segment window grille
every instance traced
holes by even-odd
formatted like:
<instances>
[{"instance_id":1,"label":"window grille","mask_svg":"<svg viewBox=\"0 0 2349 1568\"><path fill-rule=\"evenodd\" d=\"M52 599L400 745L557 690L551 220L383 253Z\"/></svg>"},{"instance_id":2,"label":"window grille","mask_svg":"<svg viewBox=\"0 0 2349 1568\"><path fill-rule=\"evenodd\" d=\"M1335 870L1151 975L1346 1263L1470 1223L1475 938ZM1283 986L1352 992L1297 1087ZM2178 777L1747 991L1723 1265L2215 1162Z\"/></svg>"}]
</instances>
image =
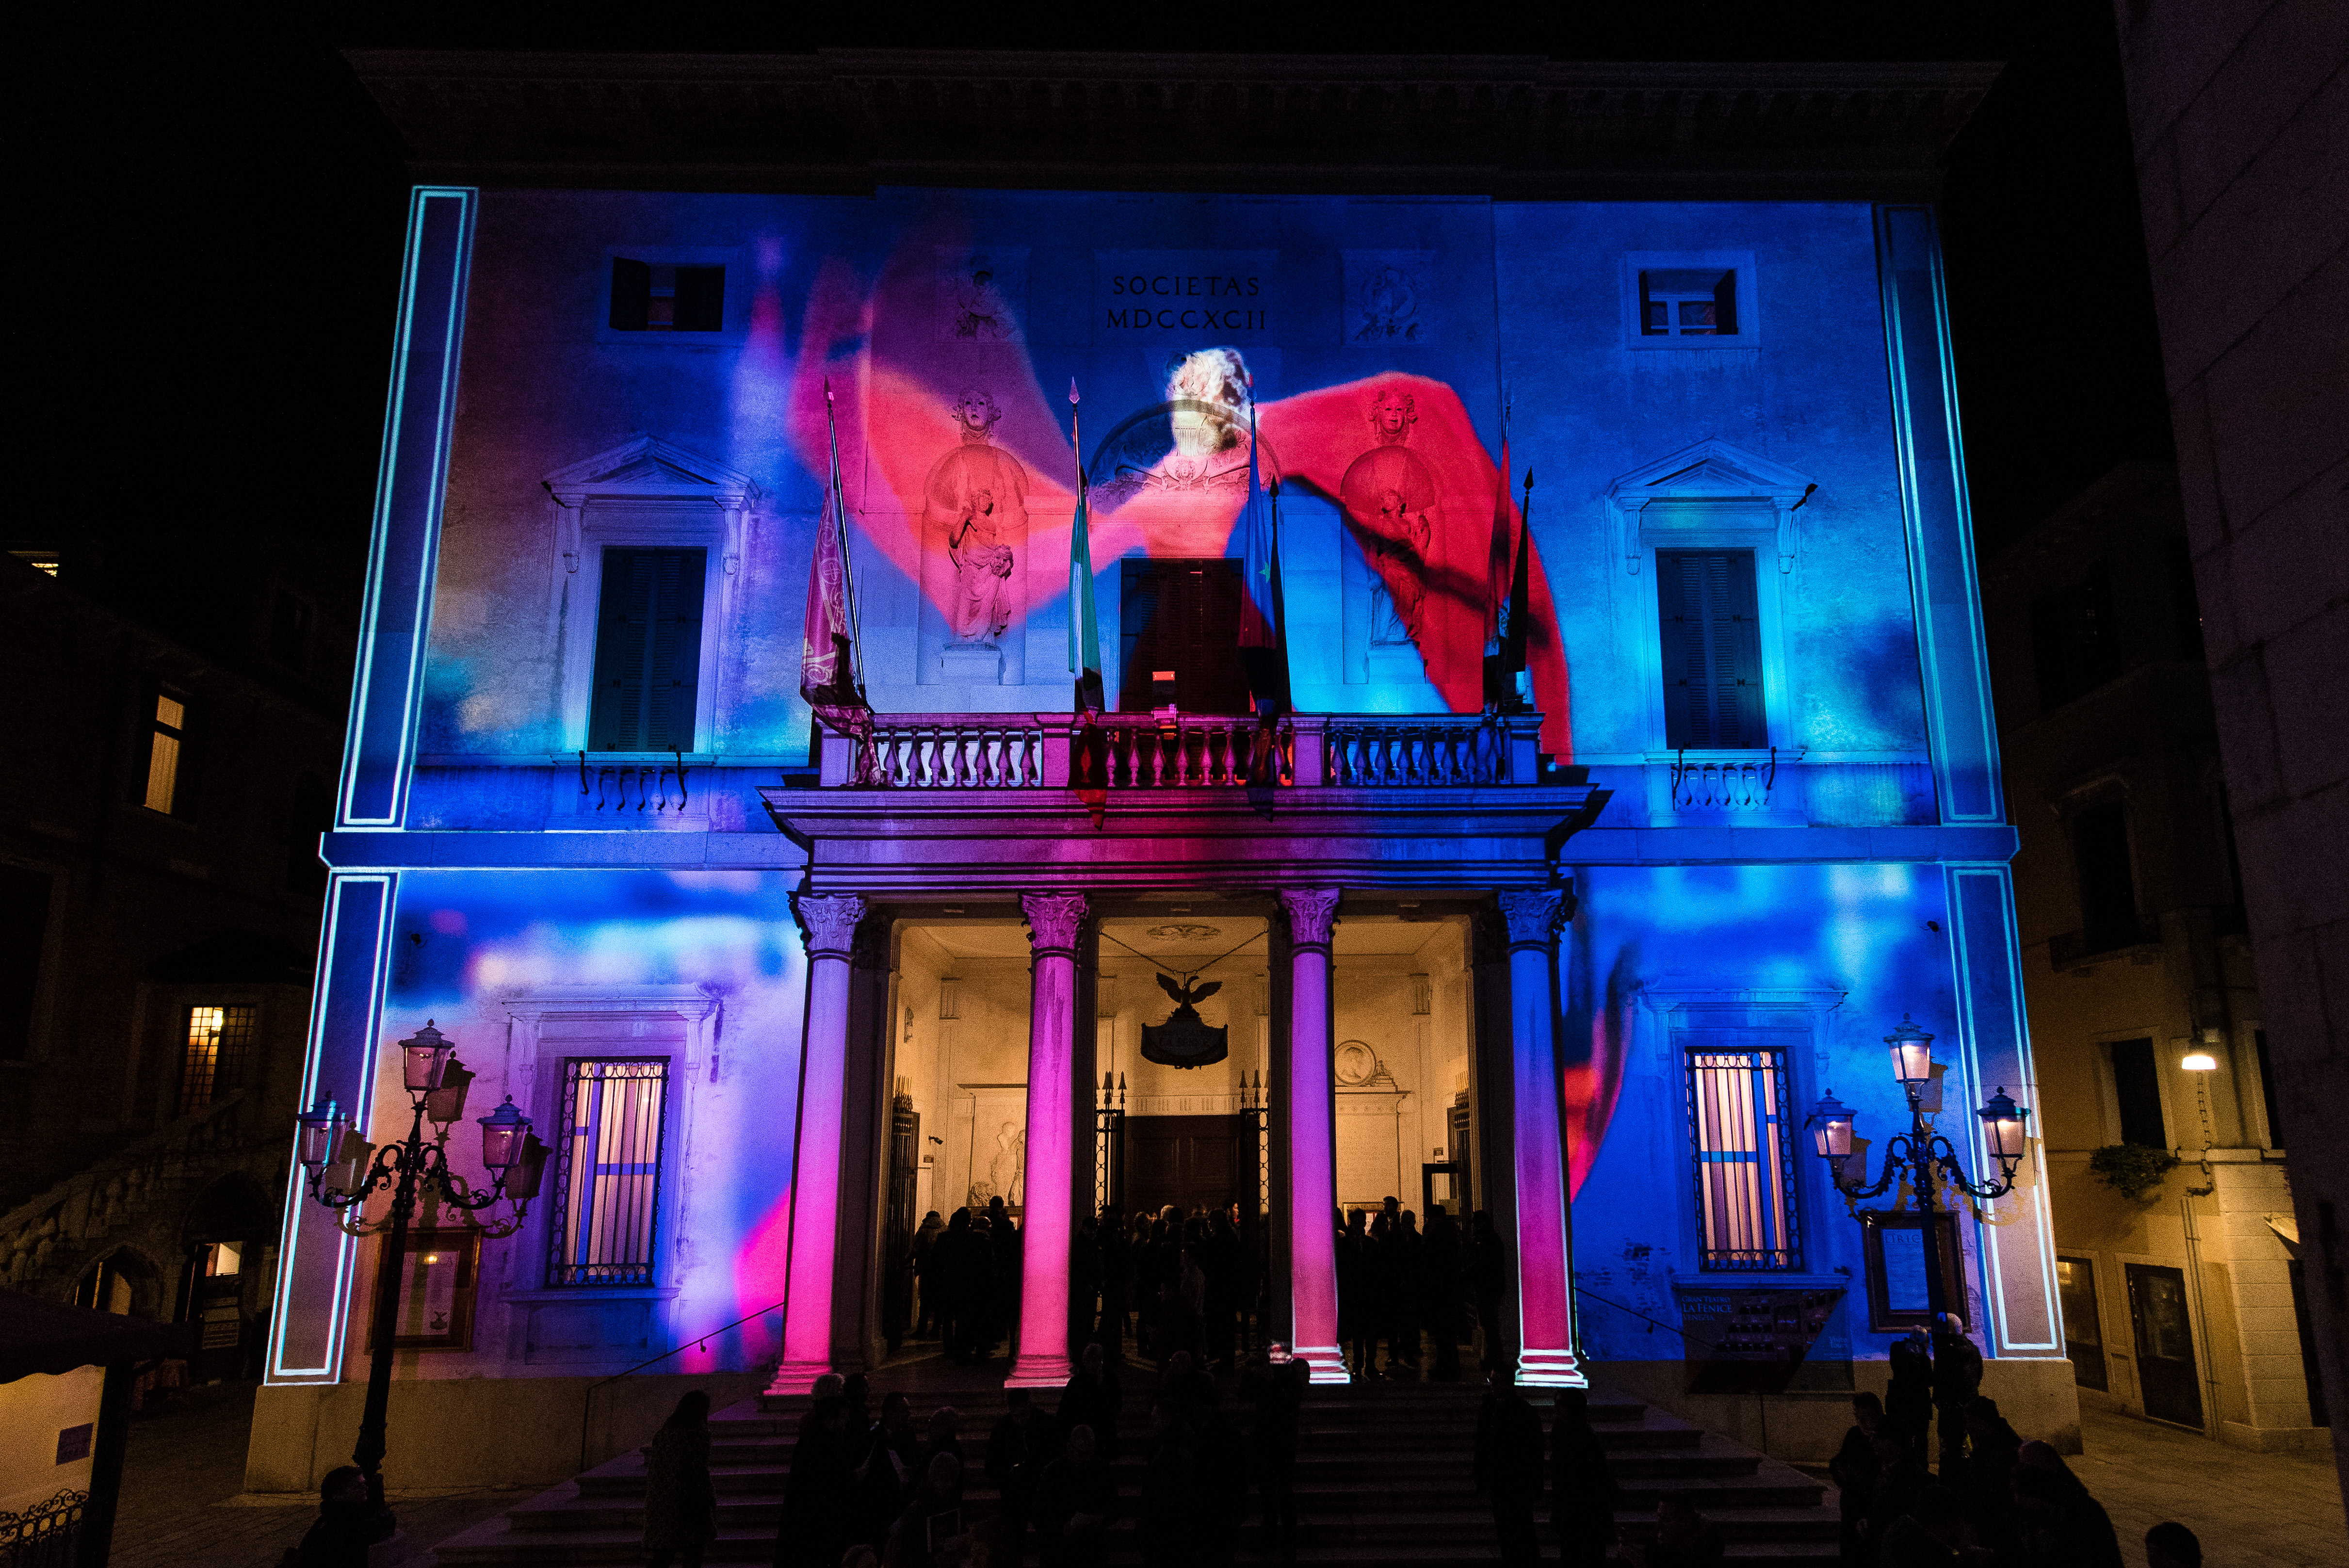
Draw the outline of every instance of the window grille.
<instances>
[{"instance_id":1,"label":"window grille","mask_svg":"<svg viewBox=\"0 0 2349 1568\"><path fill-rule=\"evenodd\" d=\"M253 1050L257 1007L251 1006L197 1006L188 1008L182 1072L177 1115L186 1115L206 1108L223 1093L245 1083Z\"/></svg>"},{"instance_id":2,"label":"window grille","mask_svg":"<svg viewBox=\"0 0 2349 1568\"><path fill-rule=\"evenodd\" d=\"M550 1257L549 1284L556 1285L634 1285L652 1284L667 1060L574 1059L566 1063L562 1137L555 1200L558 1224Z\"/></svg>"},{"instance_id":3,"label":"window grille","mask_svg":"<svg viewBox=\"0 0 2349 1568\"><path fill-rule=\"evenodd\" d=\"M1775 1049L1722 1050L1692 1049L1687 1053L1696 1191L1701 1235L1700 1267L1709 1270L1786 1270L1799 1266L1798 1234L1794 1212L1795 1150L1789 1131L1785 1055Z\"/></svg>"}]
</instances>

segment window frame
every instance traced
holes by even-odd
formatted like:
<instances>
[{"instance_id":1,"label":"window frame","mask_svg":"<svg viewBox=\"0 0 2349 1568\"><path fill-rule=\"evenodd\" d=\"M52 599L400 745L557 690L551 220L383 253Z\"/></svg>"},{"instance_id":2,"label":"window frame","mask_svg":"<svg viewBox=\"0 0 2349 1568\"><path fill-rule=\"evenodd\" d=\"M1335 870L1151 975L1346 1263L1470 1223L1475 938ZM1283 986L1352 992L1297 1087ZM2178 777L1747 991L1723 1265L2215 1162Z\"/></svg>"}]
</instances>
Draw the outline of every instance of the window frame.
<instances>
[{"instance_id":1,"label":"window frame","mask_svg":"<svg viewBox=\"0 0 2349 1568\"><path fill-rule=\"evenodd\" d=\"M590 686L587 702L589 751L601 756L662 755L667 751L698 752L706 736L700 722L699 684L704 676L705 655L713 651L705 617L709 607L709 577L714 564L709 549L696 545L644 546L605 544L599 552L597 593L590 660ZM599 694L595 674L604 661L606 622L604 594L609 585L604 571L615 549L646 555L665 554L688 557L698 553L701 574L700 613L696 619L698 638L692 661L696 680L693 712L687 717L692 731L689 745L666 748L595 747L595 716ZM657 644L651 641L643 652L643 662L652 666ZM657 614L645 634L650 640L660 617ZM692 594L681 592L679 603L690 602ZM656 609L661 608L657 593L653 596ZM660 672L653 667L651 674L657 680Z\"/></svg>"},{"instance_id":2,"label":"window frame","mask_svg":"<svg viewBox=\"0 0 2349 1568\"><path fill-rule=\"evenodd\" d=\"M597 253L592 306L595 338L600 346L651 346L678 351L738 346L746 342L752 294L748 251L740 247L636 246L621 243L605 246ZM719 266L725 268L720 329L714 332L625 329L612 327L609 319L614 261L633 261L651 266Z\"/></svg>"},{"instance_id":3,"label":"window frame","mask_svg":"<svg viewBox=\"0 0 2349 1568\"><path fill-rule=\"evenodd\" d=\"M1754 252L1748 251L1710 250L1702 251L1624 253L1620 261L1621 345L1637 352L1714 351L1759 348L1763 341L1764 318ZM1733 335L1646 334L1641 307L1641 274L1655 272L1713 272L1734 274L1733 290L1737 328Z\"/></svg>"},{"instance_id":4,"label":"window frame","mask_svg":"<svg viewBox=\"0 0 2349 1568\"><path fill-rule=\"evenodd\" d=\"M706 551L701 628L690 757L713 756L718 707L719 661L727 584L731 581L733 558L727 552L726 522L716 508L687 499L677 502L628 504L592 503L581 509L576 572L569 574L571 634L564 639L563 727L566 751L586 750L591 758L668 758L668 751L597 751L589 747L595 655L601 619L605 552L611 549L702 549Z\"/></svg>"},{"instance_id":5,"label":"window frame","mask_svg":"<svg viewBox=\"0 0 2349 1568\"><path fill-rule=\"evenodd\" d=\"M557 1062L557 1143L551 1156L553 1190L549 1196L543 1287L552 1291L655 1288L663 1284L661 1216L668 1196L665 1184L672 1093L682 1076L676 1069L681 1051L666 1054L565 1056ZM581 1067L638 1067L659 1065L659 1101L649 1175L650 1204L642 1245L641 1278L575 1279L559 1277L567 1270L592 1266L564 1261L574 1243L570 1209L576 1134L574 1118L578 1087L584 1081L574 1070ZM587 1224L593 1229L592 1198Z\"/></svg>"},{"instance_id":6,"label":"window frame","mask_svg":"<svg viewBox=\"0 0 2349 1568\"><path fill-rule=\"evenodd\" d=\"M176 1021L173 1036L179 1066L173 1078L171 1120L201 1113L217 1106L224 1097L254 1085L260 1054L261 1007L257 1002L225 999L177 1001L171 1015ZM196 1014L201 1009L219 1010L222 1016L202 1103L189 1104ZM223 1084L219 1071L226 1047L226 1036L235 1013L247 1014L237 1080Z\"/></svg>"},{"instance_id":7,"label":"window frame","mask_svg":"<svg viewBox=\"0 0 2349 1568\"><path fill-rule=\"evenodd\" d=\"M136 801L140 808L159 817L183 820L189 816L189 717L196 705L184 691L158 681L149 686L147 709L141 723L147 742L145 769ZM157 738L167 734L174 745L168 803L159 808L153 803ZM176 721L167 723L160 708L164 702L175 703L180 710Z\"/></svg>"},{"instance_id":8,"label":"window frame","mask_svg":"<svg viewBox=\"0 0 2349 1568\"><path fill-rule=\"evenodd\" d=\"M1763 686L1763 736L1761 745L1744 748L1687 748L1689 759L1754 758L1766 756L1775 747L1782 762L1798 761L1802 751L1792 744L1793 709L1784 625L1787 573L1772 569L1775 525L1766 532L1759 521L1740 527L1734 519L1699 514L1680 524L1665 517L1644 520L1640 541L1641 585L1635 591L1645 625L1638 643L1646 732L1651 740L1645 759L1668 764L1683 755L1669 744L1661 639L1662 610L1660 552L1749 550L1754 557L1757 634Z\"/></svg>"},{"instance_id":9,"label":"window frame","mask_svg":"<svg viewBox=\"0 0 2349 1568\"><path fill-rule=\"evenodd\" d=\"M1682 1044L1679 1047L1682 1088L1688 1120L1698 1271L1706 1274L1788 1274L1803 1273L1799 1144L1803 1136L1793 1111L1794 1051L1781 1046ZM1766 1128L1775 1122L1777 1204L1775 1212L1776 1247L1743 1248L1714 1246L1705 1171L1708 1165L1733 1162L1708 1156L1734 1155L1744 1150L1706 1149L1698 1080L1701 1071L1734 1071L1752 1075L1764 1070L1756 1064L1736 1068L1726 1062L1702 1064L1699 1057L1773 1057L1769 1069L1775 1099L1775 1111L1754 1105L1753 1161L1758 1171L1768 1160ZM1738 1253L1775 1254L1779 1261L1726 1262L1724 1256ZM1762 1225L1766 1235L1773 1228L1766 1219Z\"/></svg>"}]
</instances>

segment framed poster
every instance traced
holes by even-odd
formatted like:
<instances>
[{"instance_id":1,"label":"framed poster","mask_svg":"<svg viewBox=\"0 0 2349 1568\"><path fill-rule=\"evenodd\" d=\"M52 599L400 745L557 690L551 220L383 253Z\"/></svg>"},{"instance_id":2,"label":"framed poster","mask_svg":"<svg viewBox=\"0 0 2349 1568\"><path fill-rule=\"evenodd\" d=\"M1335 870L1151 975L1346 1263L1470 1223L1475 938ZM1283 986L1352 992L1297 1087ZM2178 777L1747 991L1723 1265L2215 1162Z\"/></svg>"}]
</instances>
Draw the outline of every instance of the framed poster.
<instances>
[{"instance_id":1,"label":"framed poster","mask_svg":"<svg viewBox=\"0 0 2349 1568\"><path fill-rule=\"evenodd\" d=\"M1900 1332L1930 1326L1926 1267L1925 1215L1915 1212L1861 1211L1869 1323L1871 1332ZM1939 1210L1932 1214L1945 1306L1968 1315L1956 1214Z\"/></svg>"},{"instance_id":2,"label":"framed poster","mask_svg":"<svg viewBox=\"0 0 2349 1568\"><path fill-rule=\"evenodd\" d=\"M481 1233L470 1228L410 1231L398 1258L393 1258L390 1237L383 1238L378 1288L398 1292L393 1345L396 1349L470 1351L472 1347L474 1315ZM374 1349L374 1319L371 1315L368 1350Z\"/></svg>"}]
</instances>

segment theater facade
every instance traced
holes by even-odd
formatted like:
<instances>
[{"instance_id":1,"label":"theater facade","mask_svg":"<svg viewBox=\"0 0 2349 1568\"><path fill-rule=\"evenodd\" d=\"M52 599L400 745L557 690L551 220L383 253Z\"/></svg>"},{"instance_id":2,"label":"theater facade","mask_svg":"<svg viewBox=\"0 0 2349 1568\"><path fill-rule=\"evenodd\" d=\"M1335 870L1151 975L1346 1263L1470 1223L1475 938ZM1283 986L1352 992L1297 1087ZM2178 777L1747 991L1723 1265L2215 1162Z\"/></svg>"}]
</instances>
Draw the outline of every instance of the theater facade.
<instances>
[{"instance_id":1,"label":"theater facade","mask_svg":"<svg viewBox=\"0 0 2349 1568\"><path fill-rule=\"evenodd\" d=\"M1879 1148L1908 1117L1882 1041L1906 1016L1936 1037L1940 1124L1975 1175L1992 1169L1971 1109L1999 1090L2034 1105L1934 213L1923 201L1019 189L895 183L838 195L589 187L422 183L412 194L359 674L336 827L305 1098L336 1096L378 1141L408 1125L397 1045L430 1020L473 1073L469 1119L511 1097L550 1150L542 1191L512 1234L482 1240L429 1207L401 1261L290 1190L251 1485L291 1489L342 1461L367 1369L368 1308L391 1267L404 1304L391 1467L540 1480L615 1450L680 1387L787 1390L912 1349L903 1256L920 1217L1002 1198L1024 1233L1016 1384L1058 1385L1087 1323L1092 1274L1071 1245L1103 1204L1235 1208L1266 1270L1272 1335L1341 1380L1332 1237L1340 1211L1382 1205L1491 1216L1509 1266L1489 1346L1529 1386L1613 1380L1706 1421L1746 1424L1766 1384L1775 1448L1833 1427L1922 1305L1916 1194L1898 1188L1864 1226L1812 1151L1806 1116L1831 1090ZM2004 1197L1959 1207L1948 1277L2011 1417L2036 1432L2075 1422L2036 1152ZM810 562L837 448L871 742L819 725L800 691ZM1105 707L1089 736L1071 702L1071 532L1083 486ZM1278 689L1237 654L1244 602L1271 597ZM1278 516L1274 561L1247 559L1251 498ZM1523 670L1495 632L1515 590Z\"/></svg>"}]
</instances>

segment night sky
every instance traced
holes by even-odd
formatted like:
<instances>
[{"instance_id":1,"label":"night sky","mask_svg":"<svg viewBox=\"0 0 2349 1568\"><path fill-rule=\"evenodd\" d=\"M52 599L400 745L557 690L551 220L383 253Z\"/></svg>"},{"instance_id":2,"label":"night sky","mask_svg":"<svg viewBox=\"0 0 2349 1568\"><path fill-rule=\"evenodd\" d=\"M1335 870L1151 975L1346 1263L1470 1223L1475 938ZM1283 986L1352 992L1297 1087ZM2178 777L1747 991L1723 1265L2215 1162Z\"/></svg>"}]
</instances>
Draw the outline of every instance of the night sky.
<instances>
[{"instance_id":1,"label":"night sky","mask_svg":"<svg viewBox=\"0 0 2349 1568\"><path fill-rule=\"evenodd\" d=\"M347 46L774 51L916 41L926 46L1143 48L1238 46L1228 28L1167 27L1157 7L1106 7L1086 30L1025 35L982 13L958 23L812 27L802 12L677 24L643 6L585 22L533 9L519 21L414 7L316 7L306 29L122 32L53 47L24 67L28 183L57 248L20 257L17 320L32 351L36 389L25 450L54 455L55 505L17 513L9 542L103 541L117 598L143 579L148 604L202 642L200 583L267 554L274 571L355 610L379 440L406 184L399 141L335 51ZM2168 456L2168 430L2109 9L2081 3L1859 22L1758 15L1768 7L1674 7L1665 26L1655 13L1435 39L1417 9L1318 10L1312 26L1274 25L1247 40L1266 49L1547 54L1556 58L1997 59L2008 67L1950 154L1944 207L1951 303L1978 530L1984 554L2119 460Z\"/></svg>"}]
</instances>

